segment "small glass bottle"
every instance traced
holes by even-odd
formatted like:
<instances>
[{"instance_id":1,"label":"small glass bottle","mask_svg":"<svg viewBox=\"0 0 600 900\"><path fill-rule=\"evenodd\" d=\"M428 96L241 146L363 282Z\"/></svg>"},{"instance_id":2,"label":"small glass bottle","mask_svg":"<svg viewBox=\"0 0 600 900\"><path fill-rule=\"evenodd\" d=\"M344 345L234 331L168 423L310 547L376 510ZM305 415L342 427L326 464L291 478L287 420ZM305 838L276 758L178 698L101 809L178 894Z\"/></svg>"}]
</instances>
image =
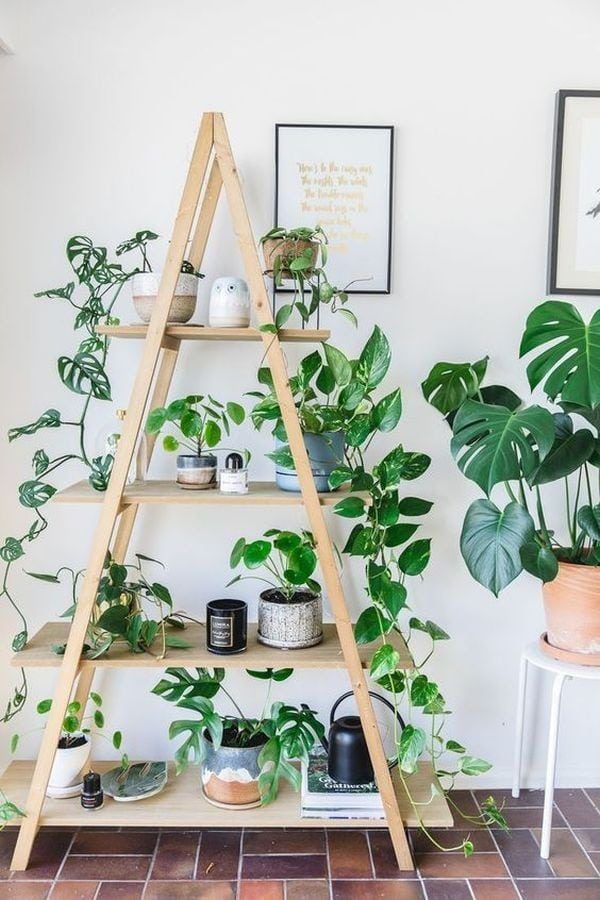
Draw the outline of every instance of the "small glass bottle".
<instances>
[{"instance_id":1,"label":"small glass bottle","mask_svg":"<svg viewBox=\"0 0 600 900\"><path fill-rule=\"evenodd\" d=\"M225 460L225 467L219 471L219 486L221 493L234 494L244 494L248 493L248 469L244 465L244 461L242 455L234 451L228 455Z\"/></svg>"}]
</instances>

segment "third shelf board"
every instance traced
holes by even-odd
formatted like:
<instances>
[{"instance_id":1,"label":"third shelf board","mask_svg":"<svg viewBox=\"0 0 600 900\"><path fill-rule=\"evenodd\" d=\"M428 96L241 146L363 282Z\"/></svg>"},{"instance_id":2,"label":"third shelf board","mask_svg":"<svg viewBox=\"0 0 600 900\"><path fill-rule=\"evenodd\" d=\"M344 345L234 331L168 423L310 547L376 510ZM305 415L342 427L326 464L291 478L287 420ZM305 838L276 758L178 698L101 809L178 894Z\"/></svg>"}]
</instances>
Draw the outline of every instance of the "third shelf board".
<instances>
[{"instance_id":1,"label":"third shelf board","mask_svg":"<svg viewBox=\"0 0 600 900\"><path fill-rule=\"evenodd\" d=\"M184 631L177 630L177 635L188 641L192 646L187 649L169 649L165 658L160 660L150 653L134 654L125 647L112 648L109 653L96 660L82 659L81 667L116 668L132 667L163 668L168 666L213 668L222 666L246 669L281 668L328 668L345 669L346 667L335 624L328 623L323 626L323 641L314 647L296 650L282 650L266 646L257 642L257 624L248 624L248 649L241 654L218 655L206 650L206 630L203 624L189 623ZM10 665L27 668L60 667L63 658L52 651L52 646L66 643L70 627L68 622L48 622L30 640L24 649L13 655ZM401 636L394 633L387 637L400 654L399 668L412 669L414 665L411 655ZM373 653L372 646L358 646L362 664L366 668Z\"/></svg>"},{"instance_id":2,"label":"third shelf board","mask_svg":"<svg viewBox=\"0 0 600 900\"><path fill-rule=\"evenodd\" d=\"M166 336L177 340L214 341L230 341L255 342L263 340L263 334L255 327L235 328L218 328L185 324L183 325L168 325L165 332ZM330 331L323 329L310 329L280 329L278 336L280 341L300 343L316 343L328 340L330 336ZM131 324L133 325L101 326L96 327L97 333L115 338L136 339L140 340L145 338L147 333L147 326L143 324Z\"/></svg>"},{"instance_id":3,"label":"third shelf board","mask_svg":"<svg viewBox=\"0 0 600 900\"><path fill-rule=\"evenodd\" d=\"M194 490L182 489L175 481L165 480L136 481L124 488L123 505L164 503L177 504L269 505L303 505L302 494L293 492L282 491L272 482L250 482L248 494L222 494L217 489L205 490ZM53 498L53 502L74 503L102 503L105 494L92 488L87 480L83 480L56 493ZM323 506L335 505L344 495L343 491L319 494L320 501Z\"/></svg>"}]
</instances>

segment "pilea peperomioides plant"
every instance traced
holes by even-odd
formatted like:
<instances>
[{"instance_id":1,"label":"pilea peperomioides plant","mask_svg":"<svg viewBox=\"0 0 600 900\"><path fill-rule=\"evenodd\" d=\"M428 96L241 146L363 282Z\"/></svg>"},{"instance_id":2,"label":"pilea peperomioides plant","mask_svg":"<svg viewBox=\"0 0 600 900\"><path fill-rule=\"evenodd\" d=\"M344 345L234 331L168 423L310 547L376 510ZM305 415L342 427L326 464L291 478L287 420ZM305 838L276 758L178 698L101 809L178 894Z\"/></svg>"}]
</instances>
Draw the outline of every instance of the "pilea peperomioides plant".
<instances>
[{"instance_id":1,"label":"pilea peperomioides plant","mask_svg":"<svg viewBox=\"0 0 600 900\"><path fill-rule=\"evenodd\" d=\"M332 485L347 485L352 493L335 504L334 512L343 517L356 520L342 552L362 560L364 565L365 593L368 603L356 622L355 634L358 644L374 645L369 671L376 683L390 694L395 709L408 708L406 728L395 733L400 777L424 832L439 849L457 849L443 847L424 825L420 806L413 798L407 776L417 771L422 757L429 757L444 794L462 816L474 824L494 823L506 828L505 820L492 797L484 802L479 816L469 816L457 808L450 794L457 776L476 775L487 771L491 764L469 754L458 740L444 738L443 731L450 711L438 684L430 680L424 669L437 643L450 637L441 627L429 619L423 620L410 612L407 585L409 578L421 576L429 563L431 541L426 537L413 539L420 527L420 518L430 511L431 501L410 495L402 496L401 486L420 477L429 468L430 458L423 453L406 450L397 444L373 465L369 465L366 456L378 434L393 431L400 420L402 407L399 387L377 400L372 394L382 383L389 369L391 357L389 343L381 330L376 327L358 360L339 359L337 365L347 367L354 397L351 423L354 427L351 440L347 440L345 463L334 470L329 478ZM410 647L416 632L429 637L431 647L412 669L403 670L392 636L397 633ZM467 856L473 851L473 843L468 838L459 845Z\"/></svg>"},{"instance_id":2,"label":"pilea peperomioides plant","mask_svg":"<svg viewBox=\"0 0 600 900\"><path fill-rule=\"evenodd\" d=\"M94 402L111 400L111 387L106 368L109 339L96 333L97 325L115 323L113 308L125 283L138 269L126 270L110 258L106 248L95 244L88 236L74 236L66 244L66 257L76 279L61 287L39 292L35 296L42 299L66 301L74 311L73 330L80 333L76 349L57 358L58 375L64 387L81 398L79 412L66 416L54 407L43 411L34 422L9 429L9 442L48 429L64 429L71 439L70 444L56 457L43 448L35 450L32 460L34 476L18 486L19 503L32 512L34 519L30 526L19 535L6 537L0 548L0 558L5 565L0 580L0 599L8 600L19 620L20 628L12 639L12 650L19 651L28 640L28 626L26 616L11 584L11 571L14 563L25 555L27 547L40 536L49 523L41 510L57 490L49 481L50 476L68 464L83 466L93 487L99 490L106 488L112 465L112 457L95 457L90 449L86 427ZM23 708L27 695L27 680L22 669L20 682L13 690L0 721L7 722ZM118 245L117 256L135 248L141 252L143 265L146 243L156 237L152 231L138 232L133 241Z\"/></svg>"},{"instance_id":3,"label":"pilea peperomioides plant","mask_svg":"<svg viewBox=\"0 0 600 900\"><path fill-rule=\"evenodd\" d=\"M600 566L600 506L598 502L598 471L600 467L600 310L586 324L575 307L563 301L546 301L530 313L520 347L520 356L531 356L526 372L532 390L541 386L554 411L536 405L524 406L522 400L508 387L483 384L487 367L487 357L475 363L437 363L422 385L425 398L447 418L452 427L451 451L464 475L476 483L487 496L469 505L462 530L461 551L472 577L497 595L524 570L547 583L556 579L560 563ZM544 503L543 488L561 483L564 497L564 521L551 523ZM508 502L499 507L491 496L503 488Z\"/></svg>"}]
</instances>

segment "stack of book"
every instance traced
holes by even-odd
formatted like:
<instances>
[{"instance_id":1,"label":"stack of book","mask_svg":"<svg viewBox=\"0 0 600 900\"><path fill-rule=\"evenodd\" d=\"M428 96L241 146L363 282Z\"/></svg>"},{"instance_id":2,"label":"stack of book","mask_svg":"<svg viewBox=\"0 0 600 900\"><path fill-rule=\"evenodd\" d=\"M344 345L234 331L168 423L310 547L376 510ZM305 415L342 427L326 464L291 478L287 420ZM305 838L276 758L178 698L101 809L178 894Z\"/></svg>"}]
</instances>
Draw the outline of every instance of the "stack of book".
<instances>
[{"instance_id":1,"label":"stack of book","mask_svg":"<svg viewBox=\"0 0 600 900\"><path fill-rule=\"evenodd\" d=\"M315 749L310 753L308 765L302 764L301 816L305 818L325 818L342 819L385 818L381 797L375 783L356 785L335 782L327 773L327 755L321 749Z\"/></svg>"}]
</instances>

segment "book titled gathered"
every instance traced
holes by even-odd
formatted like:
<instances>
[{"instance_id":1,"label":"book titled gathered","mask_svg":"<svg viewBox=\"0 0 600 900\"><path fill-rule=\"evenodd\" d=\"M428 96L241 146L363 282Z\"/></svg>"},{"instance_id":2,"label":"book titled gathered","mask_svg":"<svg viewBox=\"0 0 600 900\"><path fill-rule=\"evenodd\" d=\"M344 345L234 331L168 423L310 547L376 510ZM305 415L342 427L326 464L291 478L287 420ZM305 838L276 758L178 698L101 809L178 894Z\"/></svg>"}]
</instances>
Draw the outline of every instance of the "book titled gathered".
<instances>
[{"instance_id":1,"label":"book titled gathered","mask_svg":"<svg viewBox=\"0 0 600 900\"><path fill-rule=\"evenodd\" d=\"M337 818L341 819L362 818L385 818L380 794L375 783L355 785L336 782L329 775L327 769L327 754L320 749L310 752L308 764L302 764L301 815L306 818Z\"/></svg>"}]
</instances>

